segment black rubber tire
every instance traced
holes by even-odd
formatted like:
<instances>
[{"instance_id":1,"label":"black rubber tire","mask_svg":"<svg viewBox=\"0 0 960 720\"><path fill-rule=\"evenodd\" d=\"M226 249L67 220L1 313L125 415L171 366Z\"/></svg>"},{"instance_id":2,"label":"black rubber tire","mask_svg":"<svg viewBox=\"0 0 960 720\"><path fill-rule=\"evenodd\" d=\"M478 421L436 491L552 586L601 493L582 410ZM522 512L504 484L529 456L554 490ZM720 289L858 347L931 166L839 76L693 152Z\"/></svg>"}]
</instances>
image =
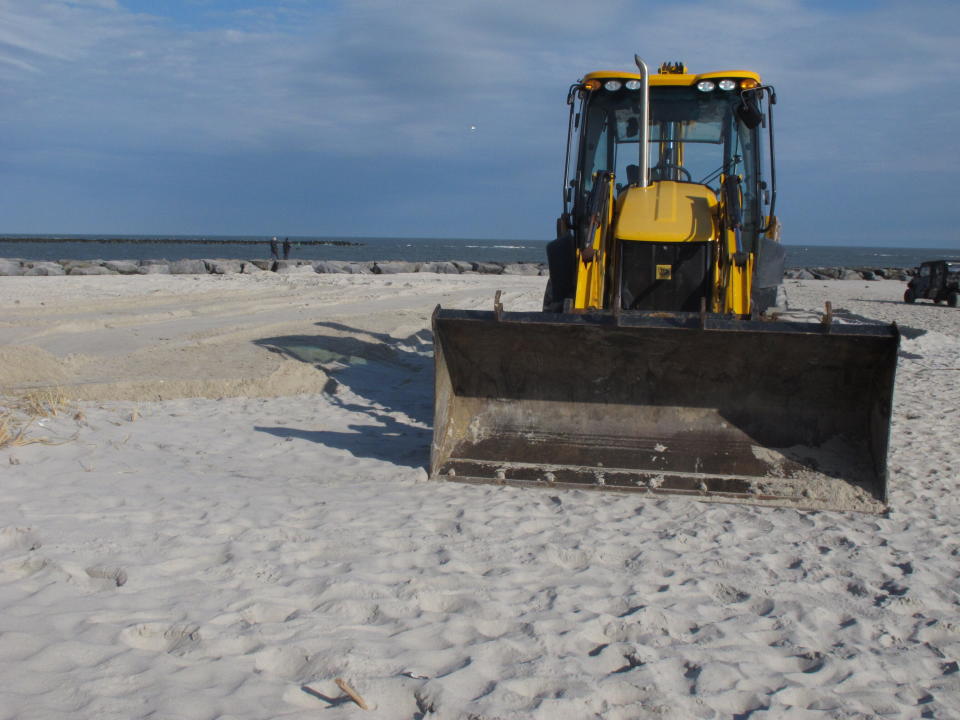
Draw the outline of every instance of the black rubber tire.
<instances>
[{"instance_id":1,"label":"black rubber tire","mask_svg":"<svg viewBox=\"0 0 960 720\"><path fill-rule=\"evenodd\" d=\"M570 233L548 243L546 250L549 273L549 278L544 297L544 312L562 312L565 299L574 295L575 289L575 260L574 235Z\"/></svg>"},{"instance_id":2,"label":"black rubber tire","mask_svg":"<svg viewBox=\"0 0 960 720\"><path fill-rule=\"evenodd\" d=\"M552 310L553 299L552 298L552 284L548 278L544 293L543 302L543 312L551 312Z\"/></svg>"},{"instance_id":3,"label":"black rubber tire","mask_svg":"<svg viewBox=\"0 0 960 720\"><path fill-rule=\"evenodd\" d=\"M915 302L916 298L915 294L912 288L908 287L904 294L904 302L911 304Z\"/></svg>"},{"instance_id":4,"label":"black rubber tire","mask_svg":"<svg viewBox=\"0 0 960 720\"><path fill-rule=\"evenodd\" d=\"M563 301L556 301L553 296L552 281L548 279L544 294L543 305L543 312L559 313L563 311Z\"/></svg>"},{"instance_id":5,"label":"black rubber tire","mask_svg":"<svg viewBox=\"0 0 960 720\"><path fill-rule=\"evenodd\" d=\"M947 301L950 307L956 308L960 302L960 294L956 291L951 291L947 297Z\"/></svg>"}]
</instances>

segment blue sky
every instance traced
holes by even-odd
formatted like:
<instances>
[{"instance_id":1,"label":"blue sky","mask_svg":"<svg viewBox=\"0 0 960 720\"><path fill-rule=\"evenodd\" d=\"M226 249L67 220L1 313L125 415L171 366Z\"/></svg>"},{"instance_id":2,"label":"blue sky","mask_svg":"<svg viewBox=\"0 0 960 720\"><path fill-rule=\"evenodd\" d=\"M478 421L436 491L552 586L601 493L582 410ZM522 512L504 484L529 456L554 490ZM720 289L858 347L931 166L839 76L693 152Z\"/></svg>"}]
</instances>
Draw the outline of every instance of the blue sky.
<instances>
[{"instance_id":1,"label":"blue sky","mask_svg":"<svg viewBox=\"0 0 960 720\"><path fill-rule=\"evenodd\" d=\"M954 88L960 76L960 4L954 0L900 2L768 0L649 2L642 0L593 0L589 5L555 0L353 0L0 0L0 232L388 236L550 239L560 207L567 87L589 70L630 68L636 51L652 65L679 58L694 71L752 68L777 88L778 209L786 243L960 247L955 195L960 177L960 96Z\"/></svg>"}]
</instances>

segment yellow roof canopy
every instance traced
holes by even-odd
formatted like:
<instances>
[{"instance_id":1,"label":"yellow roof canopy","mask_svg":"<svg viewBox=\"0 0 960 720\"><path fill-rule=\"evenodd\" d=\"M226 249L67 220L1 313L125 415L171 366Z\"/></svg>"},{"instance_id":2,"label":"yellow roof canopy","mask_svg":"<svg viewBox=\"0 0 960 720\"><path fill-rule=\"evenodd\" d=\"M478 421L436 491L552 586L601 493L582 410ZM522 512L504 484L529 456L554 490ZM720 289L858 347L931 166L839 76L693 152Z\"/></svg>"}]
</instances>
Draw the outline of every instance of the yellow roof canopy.
<instances>
[{"instance_id":1,"label":"yellow roof canopy","mask_svg":"<svg viewBox=\"0 0 960 720\"><path fill-rule=\"evenodd\" d=\"M758 73L745 70L731 70L696 74L686 73L650 74L650 86L692 86L703 80L717 80L725 78L736 79L753 79L759 84L762 82ZM589 73L583 77L583 81L595 80L602 81L610 79L628 80L633 79L641 80L642 76L638 73L632 72L602 70Z\"/></svg>"}]
</instances>

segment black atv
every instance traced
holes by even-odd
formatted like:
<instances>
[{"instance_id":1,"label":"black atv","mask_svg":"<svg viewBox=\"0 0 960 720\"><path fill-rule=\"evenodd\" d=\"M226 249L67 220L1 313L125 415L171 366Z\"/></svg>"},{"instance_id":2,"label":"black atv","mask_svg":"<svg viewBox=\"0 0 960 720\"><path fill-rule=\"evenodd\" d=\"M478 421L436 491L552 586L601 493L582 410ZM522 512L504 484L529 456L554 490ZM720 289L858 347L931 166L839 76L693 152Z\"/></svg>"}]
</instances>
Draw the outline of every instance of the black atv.
<instances>
[{"instance_id":1,"label":"black atv","mask_svg":"<svg viewBox=\"0 0 960 720\"><path fill-rule=\"evenodd\" d=\"M917 269L916 274L909 282L903 298L906 303L912 303L919 299L930 299L938 304L945 301L952 307L957 307L960 299L960 262L941 260L924 262Z\"/></svg>"}]
</instances>

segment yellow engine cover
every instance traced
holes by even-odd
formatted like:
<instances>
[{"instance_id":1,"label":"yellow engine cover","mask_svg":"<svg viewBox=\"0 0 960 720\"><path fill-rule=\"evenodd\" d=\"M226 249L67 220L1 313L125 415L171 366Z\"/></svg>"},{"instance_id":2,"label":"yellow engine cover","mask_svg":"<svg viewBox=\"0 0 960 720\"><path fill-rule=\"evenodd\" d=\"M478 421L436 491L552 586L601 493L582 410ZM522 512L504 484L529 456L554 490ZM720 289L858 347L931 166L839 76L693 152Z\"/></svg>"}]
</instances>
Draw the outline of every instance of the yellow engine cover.
<instances>
[{"instance_id":1,"label":"yellow engine cover","mask_svg":"<svg viewBox=\"0 0 960 720\"><path fill-rule=\"evenodd\" d=\"M672 181L659 181L645 188L629 187L619 198L615 235L617 239L654 242L705 242L718 238L717 199L713 191L705 185Z\"/></svg>"}]
</instances>

